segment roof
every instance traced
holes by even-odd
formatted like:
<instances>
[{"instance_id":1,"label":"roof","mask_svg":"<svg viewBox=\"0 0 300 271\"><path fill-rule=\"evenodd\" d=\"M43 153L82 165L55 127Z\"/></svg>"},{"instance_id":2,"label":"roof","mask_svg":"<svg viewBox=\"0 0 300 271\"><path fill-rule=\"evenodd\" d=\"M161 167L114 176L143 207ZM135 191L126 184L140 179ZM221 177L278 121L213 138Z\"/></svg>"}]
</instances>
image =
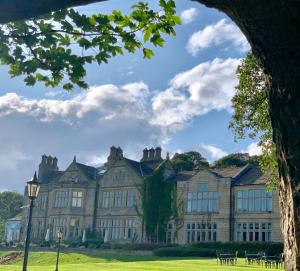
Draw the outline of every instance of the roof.
<instances>
[{"instance_id":1,"label":"roof","mask_svg":"<svg viewBox=\"0 0 300 271\"><path fill-rule=\"evenodd\" d=\"M18 214L11 218L7 219L7 221L21 221L22 219L22 215L23 214L19 213Z\"/></svg>"},{"instance_id":2,"label":"roof","mask_svg":"<svg viewBox=\"0 0 300 271\"><path fill-rule=\"evenodd\" d=\"M81 172L88 178L93 180L96 179L98 171L98 169L94 167L89 166L79 163L75 162L76 165Z\"/></svg>"},{"instance_id":3,"label":"roof","mask_svg":"<svg viewBox=\"0 0 300 271\"><path fill-rule=\"evenodd\" d=\"M48 171L47 174L45 174L40 181L43 183L49 183L55 181L56 181L65 173L62 171Z\"/></svg>"},{"instance_id":4,"label":"roof","mask_svg":"<svg viewBox=\"0 0 300 271\"><path fill-rule=\"evenodd\" d=\"M266 184L268 180L267 176L261 172L260 168L257 166L249 165L248 163L247 167L245 167L243 171L233 179L232 184L234 186L247 185L251 185Z\"/></svg>"},{"instance_id":5,"label":"roof","mask_svg":"<svg viewBox=\"0 0 300 271\"><path fill-rule=\"evenodd\" d=\"M178 172L174 178L176 181L181 182L188 181L194 176L197 174L197 171L180 171L182 172Z\"/></svg>"},{"instance_id":6,"label":"roof","mask_svg":"<svg viewBox=\"0 0 300 271\"><path fill-rule=\"evenodd\" d=\"M138 162L130 159L125 158L125 159L138 174L142 176L148 176L152 174L153 173L153 169L149 168L146 164L142 162Z\"/></svg>"},{"instance_id":7,"label":"roof","mask_svg":"<svg viewBox=\"0 0 300 271\"><path fill-rule=\"evenodd\" d=\"M221 176L221 177L226 178L232 178L239 174L245 167L246 166L242 167L230 166L231 167L222 168L218 168L211 170L214 172Z\"/></svg>"}]
</instances>

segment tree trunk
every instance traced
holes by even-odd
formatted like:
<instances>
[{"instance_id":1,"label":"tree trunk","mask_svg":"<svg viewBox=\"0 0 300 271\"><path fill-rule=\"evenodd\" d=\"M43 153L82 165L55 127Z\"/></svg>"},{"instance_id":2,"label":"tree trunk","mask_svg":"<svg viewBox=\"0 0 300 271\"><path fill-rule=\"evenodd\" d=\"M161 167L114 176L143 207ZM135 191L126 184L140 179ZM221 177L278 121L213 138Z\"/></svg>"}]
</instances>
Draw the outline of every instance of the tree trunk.
<instances>
[{"instance_id":1,"label":"tree trunk","mask_svg":"<svg viewBox=\"0 0 300 271\"><path fill-rule=\"evenodd\" d=\"M300 270L300 152L300 1L294 0L253 0L249 1L239 0L195 0L210 7L214 7L226 13L239 27L246 36L252 47L253 52L263 66L269 82L269 93L270 113L273 130L273 139L277 147L277 157L279 164L279 171L280 177L279 192L281 209L282 225L285 249L285 269L291 271Z\"/></svg>"}]
</instances>

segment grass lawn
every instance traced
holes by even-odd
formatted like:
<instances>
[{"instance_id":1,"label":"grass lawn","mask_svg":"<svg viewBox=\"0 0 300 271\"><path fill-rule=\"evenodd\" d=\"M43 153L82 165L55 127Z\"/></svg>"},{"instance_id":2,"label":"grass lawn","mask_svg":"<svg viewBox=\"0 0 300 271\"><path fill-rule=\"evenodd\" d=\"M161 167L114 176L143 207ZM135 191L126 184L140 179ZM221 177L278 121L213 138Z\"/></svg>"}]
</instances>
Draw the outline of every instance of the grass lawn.
<instances>
[{"instance_id":1,"label":"grass lawn","mask_svg":"<svg viewBox=\"0 0 300 271\"><path fill-rule=\"evenodd\" d=\"M218 266L215 259L179 258L169 258L150 256L139 256L120 254L110 254L95 252L90 252L87 254L79 252L61 252L59 270L62 271L142 271L191 271L236 270L251 270L259 271L266 270L265 268L257 266L250 266L246 265L244 259L239 259L237 266ZM48 252L31 252L29 255L29 262L28 271L55 271L55 265L56 253L50 251ZM22 267L22 258L16 261L7 265L1 265L0 270L3 271L21 271ZM9 252L6 252L0 251L0 256ZM266 269L272 271L277 269Z\"/></svg>"}]
</instances>

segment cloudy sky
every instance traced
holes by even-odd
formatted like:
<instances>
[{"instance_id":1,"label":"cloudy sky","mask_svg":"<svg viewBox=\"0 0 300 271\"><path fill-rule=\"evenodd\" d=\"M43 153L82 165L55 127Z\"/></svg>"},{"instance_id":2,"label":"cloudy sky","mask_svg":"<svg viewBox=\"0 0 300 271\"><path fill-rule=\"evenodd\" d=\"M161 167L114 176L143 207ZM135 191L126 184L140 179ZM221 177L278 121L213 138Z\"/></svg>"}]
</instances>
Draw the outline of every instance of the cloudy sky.
<instances>
[{"instance_id":1,"label":"cloudy sky","mask_svg":"<svg viewBox=\"0 0 300 271\"><path fill-rule=\"evenodd\" d=\"M88 75L86 79L92 87L87 91L78 89L66 94L61 88L51 89L38 84L34 87L26 87L21 78L12 79L8 76L6 67L0 67L0 191L7 190L23 191L25 181L29 179L37 168L42 154L47 154L58 157L59 169L65 169L76 154L78 161L92 165L99 165L105 161L111 145L121 146L126 156L135 159L141 159L143 147L162 146L164 154L194 150L200 151L210 162L232 152L249 152L254 155L259 152L255 141L245 140L235 143L232 132L227 128L232 113L231 99L234 94L237 81L235 74L236 68L249 49L248 43L237 27L224 14L187 0L177 0L177 9L183 24L177 28L177 37L167 38L166 46L155 50L155 56L150 60L143 60L141 52L116 58L103 66L91 65L87 67ZM96 12L109 12L114 9L120 9L127 13L134 0L112 0L103 3L80 7L79 11L90 14Z\"/></svg>"}]
</instances>

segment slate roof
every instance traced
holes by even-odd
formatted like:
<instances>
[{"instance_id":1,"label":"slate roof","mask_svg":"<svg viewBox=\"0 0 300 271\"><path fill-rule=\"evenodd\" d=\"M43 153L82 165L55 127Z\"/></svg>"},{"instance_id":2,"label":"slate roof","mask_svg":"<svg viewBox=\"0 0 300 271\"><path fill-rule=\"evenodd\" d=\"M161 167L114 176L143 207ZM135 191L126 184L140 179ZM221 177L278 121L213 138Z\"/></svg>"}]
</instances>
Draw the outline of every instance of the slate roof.
<instances>
[{"instance_id":1,"label":"slate roof","mask_svg":"<svg viewBox=\"0 0 300 271\"><path fill-rule=\"evenodd\" d=\"M152 174L153 170L154 169L149 168L146 164L142 162L139 162L126 158L125 159L138 174L142 176L148 176Z\"/></svg>"},{"instance_id":2,"label":"slate roof","mask_svg":"<svg viewBox=\"0 0 300 271\"><path fill-rule=\"evenodd\" d=\"M266 175L262 173L259 167L257 166L247 165L241 173L233 179L232 184L233 186L250 185L266 184L268 180Z\"/></svg>"},{"instance_id":3,"label":"slate roof","mask_svg":"<svg viewBox=\"0 0 300 271\"><path fill-rule=\"evenodd\" d=\"M89 166L79 163L76 162L76 165L81 172L88 178L94 180L97 178L98 169L94 167Z\"/></svg>"},{"instance_id":4,"label":"slate roof","mask_svg":"<svg viewBox=\"0 0 300 271\"><path fill-rule=\"evenodd\" d=\"M47 175L46 173L44 177L43 175L43 178L38 181L40 181L44 184L46 184L54 181L58 181L58 179L65 173L62 171L49 171L48 173L47 171Z\"/></svg>"},{"instance_id":5,"label":"slate roof","mask_svg":"<svg viewBox=\"0 0 300 271\"><path fill-rule=\"evenodd\" d=\"M232 167L221 168L213 169L212 171L216 173L222 177L227 178L232 178L239 174L245 167L241 167L231 166Z\"/></svg>"},{"instance_id":6,"label":"slate roof","mask_svg":"<svg viewBox=\"0 0 300 271\"><path fill-rule=\"evenodd\" d=\"M173 180L175 180L179 182L189 181L193 176L197 174L197 171L183 171L179 172L175 175Z\"/></svg>"}]
</instances>

